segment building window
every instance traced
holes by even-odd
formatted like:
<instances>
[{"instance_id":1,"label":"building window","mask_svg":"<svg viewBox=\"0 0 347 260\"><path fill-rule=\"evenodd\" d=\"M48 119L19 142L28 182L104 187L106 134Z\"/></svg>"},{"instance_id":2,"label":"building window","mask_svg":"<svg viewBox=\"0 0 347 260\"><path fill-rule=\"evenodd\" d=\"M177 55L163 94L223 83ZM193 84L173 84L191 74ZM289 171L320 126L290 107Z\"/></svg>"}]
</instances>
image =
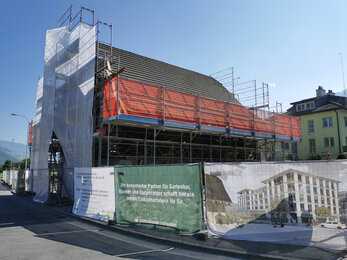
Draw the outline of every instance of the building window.
<instances>
[{"instance_id":1,"label":"building window","mask_svg":"<svg viewBox=\"0 0 347 260\"><path fill-rule=\"evenodd\" d=\"M302 182L302 177L299 173L297 176L298 176L298 182ZM301 189L301 185L300 184L299 189Z\"/></svg>"},{"instance_id":2,"label":"building window","mask_svg":"<svg viewBox=\"0 0 347 260\"><path fill-rule=\"evenodd\" d=\"M314 134L314 121L312 120L308 120L308 134Z\"/></svg>"},{"instance_id":3,"label":"building window","mask_svg":"<svg viewBox=\"0 0 347 260\"><path fill-rule=\"evenodd\" d=\"M297 143L295 142L293 143L292 144L292 153L295 155L297 155L298 152L297 147ZM347 144L347 136L346 138L346 146Z\"/></svg>"},{"instance_id":4,"label":"building window","mask_svg":"<svg viewBox=\"0 0 347 260\"><path fill-rule=\"evenodd\" d=\"M288 186L288 192L290 192L295 191L295 187L293 183L289 183Z\"/></svg>"},{"instance_id":5,"label":"building window","mask_svg":"<svg viewBox=\"0 0 347 260\"><path fill-rule=\"evenodd\" d=\"M297 111L300 111L305 110L305 105L303 104L298 104L296 105Z\"/></svg>"},{"instance_id":6,"label":"building window","mask_svg":"<svg viewBox=\"0 0 347 260\"><path fill-rule=\"evenodd\" d=\"M311 200L311 196L309 194L307 197L307 202L309 203L313 202Z\"/></svg>"},{"instance_id":7,"label":"building window","mask_svg":"<svg viewBox=\"0 0 347 260\"><path fill-rule=\"evenodd\" d=\"M315 154L316 152L316 150L315 139L309 139L309 150L310 154Z\"/></svg>"},{"instance_id":8,"label":"building window","mask_svg":"<svg viewBox=\"0 0 347 260\"><path fill-rule=\"evenodd\" d=\"M287 182L293 182L294 180L294 174L292 173L287 173Z\"/></svg>"},{"instance_id":9,"label":"building window","mask_svg":"<svg viewBox=\"0 0 347 260\"><path fill-rule=\"evenodd\" d=\"M314 101L309 102L300 104L298 104L296 106L296 111L303 111L308 110L316 108L315 107Z\"/></svg>"},{"instance_id":10,"label":"building window","mask_svg":"<svg viewBox=\"0 0 347 260\"><path fill-rule=\"evenodd\" d=\"M346 127L347 125L347 117L344 117L344 121Z\"/></svg>"},{"instance_id":11,"label":"building window","mask_svg":"<svg viewBox=\"0 0 347 260\"><path fill-rule=\"evenodd\" d=\"M332 117L325 117L327 118L323 118L323 127L332 127L333 126Z\"/></svg>"},{"instance_id":12,"label":"building window","mask_svg":"<svg viewBox=\"0 0 347 260\"><path fill-rule=\"evenodd\" d=\"M289 150L289 143L287 142L283 142L282 140L281 144L281 148L285 150Z\"/></svg>"},{"instance_id":13,"label":"building window","mask_svg":"<svg viewBox=\"0 0 347 260\"><path fill-rule=\"evenodd\" d=\"M323 179L319 179L319 183L320 187L323 187Z\"/></svg>"},{"instance_id":14,"label":"building window","mask_svg":"<svg viewBox=\"0 0 347 260\"><path fill-rule=\"evenodd\" d=\"M303 211L304 211L304 204L300 204L300 210Z\"/></svg>"},{"instance_id":15,"label":"building window","mask_svg":"<svg viewBox=\"0 0 347 260\"><path fill-rule=\"evenodd\" d=\"M328 137L330 138L324 138L324 144L325 148L329 148L334 147L334 138L332 137Z\"/></svg>"},{"instance_id":16,"label":"building window","mask_svg":"<svg viewBox=\"0 0 347 260\"><path fill-rule=\"evenodd\" d=\"M306 178L306 183L309 184L310 183L309 179L310 179L307 175Z\"/></svg>"}]
</instances>

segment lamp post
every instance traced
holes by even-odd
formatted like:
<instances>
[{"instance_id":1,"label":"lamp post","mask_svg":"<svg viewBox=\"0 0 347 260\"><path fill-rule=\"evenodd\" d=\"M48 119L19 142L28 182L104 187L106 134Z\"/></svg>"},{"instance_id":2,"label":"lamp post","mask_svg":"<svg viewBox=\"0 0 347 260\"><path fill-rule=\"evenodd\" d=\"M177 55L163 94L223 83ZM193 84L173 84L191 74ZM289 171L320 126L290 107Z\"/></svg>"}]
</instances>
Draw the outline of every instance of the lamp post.
<instances>
[{"instance_id":1,"label":"lamp post","mask_svg":"<svg viewBox=\"0 0 347 260\"><path fill-rule=\"evenodd\" d=\"M29 131L30 123L27 117L23 115L14 113L11 113L12 116L23 117L25 120L26 118L26 120L28 124L27 135L26 147L26 151L25 166L25 170L27 170L27 158L28 142L28 135Z\"/></svg>"}]
</instances>

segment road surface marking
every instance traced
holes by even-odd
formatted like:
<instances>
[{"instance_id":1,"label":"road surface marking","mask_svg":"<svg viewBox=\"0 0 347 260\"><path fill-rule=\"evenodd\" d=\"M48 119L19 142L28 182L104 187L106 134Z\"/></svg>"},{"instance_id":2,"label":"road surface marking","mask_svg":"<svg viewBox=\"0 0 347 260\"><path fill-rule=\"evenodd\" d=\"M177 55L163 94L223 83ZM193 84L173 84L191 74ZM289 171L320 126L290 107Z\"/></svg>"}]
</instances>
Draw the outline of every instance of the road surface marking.
<instances>
[{"instance_id":1,"label":"road surface marking","mask_svg":"<svg viewBox=\"0 0 347 260\"><path fill-rule=\"evenodd\" d=\"M7 225L14 225L16 223L12 222L8 222L10 223L0 223L0 226Z\"/></svg>"},{"instance_id":2,"label":"road surface marking","mask_svg":"<svg viewBox=\"0 0 347 260\"><path fill-rule=\"evenodd\" d=\"M76 231L71 231L59 232L47 233L37 234L34 236L41 236L52 235L67 234L73 233L86 232L97 232L100 230L78 230Z\"/></svg>"},{"instance_id":3,"label":"road surface marking","mask_svg":"<svg viewBox=\"0 0 347 260\"><path fill-rule=\"evenodd\" d=\"M170 247L172 248L162 249L156 249L144 251L135 252L123 254L117 255L114 256L118 257L128 256L132 255L143 254L154 252L165 252L170 251L174 249L174 247Z\"/></svg>"}]
</instances>

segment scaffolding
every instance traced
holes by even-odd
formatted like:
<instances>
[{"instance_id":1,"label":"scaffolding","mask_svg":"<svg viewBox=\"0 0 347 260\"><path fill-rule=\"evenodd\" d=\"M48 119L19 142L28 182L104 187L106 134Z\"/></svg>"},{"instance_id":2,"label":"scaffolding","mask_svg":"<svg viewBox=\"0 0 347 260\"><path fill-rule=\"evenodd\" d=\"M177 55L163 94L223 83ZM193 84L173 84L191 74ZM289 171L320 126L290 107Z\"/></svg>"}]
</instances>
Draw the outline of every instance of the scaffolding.
<instances>
[{"instance_id":1,"label":"scaffolding","mask_svg":"<svg viewBox=\"0 0 347 260\"><path fill-rule=\"evenodd\" d=\"M98 165L127 164L131 165L142 164L189 163L204 161L218 161L223 162L238 161L275 160L274 145L268 145L269 141L276 142L276 140L296 141L300 140L300 120L286 115L269 112L260 107L246 107L242 105L203 97L199 95L181 92L122 77L120 70L107 79L104 86L103 119L103 127L97 129L99 136L103 135L103 141L107 148L101 150L103 160L98 160ZM269 87L264 84L264 89ZM120 63L117 68L121 68ZM264 98L263 101L269 100Z\"/></svg>"},{"instance_id":2,"label":"scaffolding","mask_svg":"<svg viewBox=\"0 0 347 260\"><path fill-rule=\"evenodd\" d=\"M74 16L71 5L57 22L59 28L65 27L71 33L82 23L95 28L95 47L93 87L91 136L85 136L91 139L91 147L86 146L84 151L92 154L91 166L165 164L203 162L223 162L276 160L275 149L276 140L284 140L294 142L300 140L300 125L298 119L269 111L269 84L263 83L259 88L256 81L241 82L234 75L234 67L213 74L213 77L227 89L225 100L218 100L195 93L178 91L164 85L158 85L123 76L123 72L127 70L120 56L115 55L113 44L113 25L95 18L94 11L82 6ZM60 194L64 193L62 182L70 182L61 171L66 171L66 148L70 147L67 140L61 140L53 130L48 153L51 181L50 192ZM69 167L84 165L69 163ZM72 53L69 59L76 55Z\"/></svg>"}]
</instances>

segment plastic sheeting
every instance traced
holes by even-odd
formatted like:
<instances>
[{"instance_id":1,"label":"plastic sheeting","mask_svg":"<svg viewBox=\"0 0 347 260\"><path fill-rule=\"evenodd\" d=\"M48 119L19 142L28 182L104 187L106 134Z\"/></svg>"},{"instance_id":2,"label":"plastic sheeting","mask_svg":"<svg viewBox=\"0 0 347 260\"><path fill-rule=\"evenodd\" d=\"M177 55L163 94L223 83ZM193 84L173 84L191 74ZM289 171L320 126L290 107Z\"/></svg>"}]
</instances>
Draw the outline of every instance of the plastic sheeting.
<instances>
[{"instance_id":1,"label":"plastic sheeting","mask_svg":"<svg viewBox=\"0 0 347 260\"><path fill-rule=\"evenodd\" d=\"M9 171L3 171L2 181L7 184L9 184L10 174L9 176Z\"/></svg>"},{"instance_id":2,"label":"plastic sheeting","mask_svg":"<svg viewBox=\"0 0 347 260\"><path fill-rule=\"evenodd\" d=\"M92 110L94 90L95 54L95 27L91 27L81 23L71 33L66 26L46 31L46 35L44 77L38 81L35 116L33 126L33 135L31 155L32 161L31 167L34 176L33 187L35 194L34 200L40 202L47 202L49 195L49 188L48 153L52 132L55 132L63 149L64 155L64 168L83 167L90 167L92 163ZM73 194L72 187L68 193Z\"/></svg>"},{"instance_id":3,"label":"plastic sheeting","mask_svg":"<svg viewBox=\"0 0 347 260\"><path fill-rule=\"evenodd\" d=\"M24 192L25 190L25 170L15 170L11 171L12 184L11 188L15 193Z\"/></svg>"},{"instance_id":4,"label":"plastic sheeting","mask_svg":"<svg viewBox=\"0 0 347 260\"><path fill-rule=\"evenodd\" d=\"M209 232L227 239L259 241L302 245L306 246L310 245L334 249L346 249L347 243L344 228L347 223L347 159L337 161L310 161L279 163L204 163L204 169L206 180L206 212Z\"/></svg>"},{"instance_id":5,"label":"plastic sheeting","mask_svg":"<svg viewBox=\"0 0 347 260\"><path fill-rule=\"evenodd\" d=\"M115 77L105 83L104 96L103 117L107 118L119 115L126 115L144 118L156 119L163 123L167 121L186 124L196 127L208 127L217 128L232 132L248 135L253 133L270 137L275 137L279 139L300 139L300 119L282 114L277 114L222 101L201 97L197 95L181 92L161 87L143 83L130 79ZM111 95L110 93L110 84L111 82Z\"/></svg>"},{"instance_id":6,"label":"plastic sheeting","mask_svg":"<svg viewBox=\"0 0 347 260\"><path fill-rule=\"evenodd\" d=\"M30 170L25 170L25 191L28 192L32 192L33 188L33 178L32 171Z\"/></svg>"}]
</instances>

